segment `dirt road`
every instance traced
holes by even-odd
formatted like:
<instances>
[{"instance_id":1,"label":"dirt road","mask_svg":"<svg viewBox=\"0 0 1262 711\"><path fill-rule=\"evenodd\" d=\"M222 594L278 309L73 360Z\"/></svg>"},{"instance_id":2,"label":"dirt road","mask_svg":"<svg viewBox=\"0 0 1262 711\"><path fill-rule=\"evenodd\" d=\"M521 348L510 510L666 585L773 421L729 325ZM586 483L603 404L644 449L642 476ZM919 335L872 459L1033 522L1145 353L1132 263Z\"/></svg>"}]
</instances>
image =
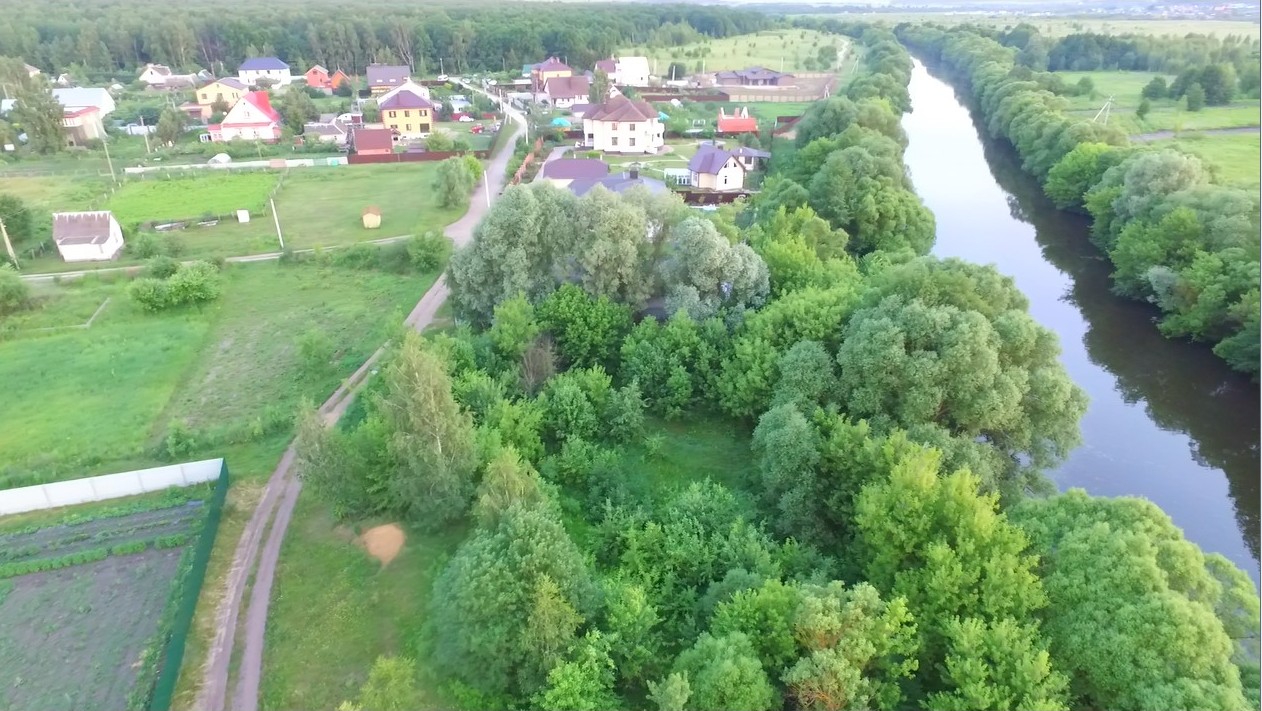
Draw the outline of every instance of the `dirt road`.
<instances>
[{"instance_id":1,"label":"dirt road","mask_svg":"<svg viewBox=\"0 0 1262 711\"><path fill-rule=\"evenodd\" d=\"M257 711L267 617L275 571L283 539L302 485L294 473L295 450L291 443L269 479L264 494L241 535L216 616L217 632L209 650L195 707L200 711L225 711L231 666L239 632L241 654L236 674L237 680L229 710L234 711ZM486 166L486 178L474 192L465 215L444 231L458 249L471 240L474 229L498 194L515 141L524 131L524 117L509 108L513 134ZM358 389L384 352L383 345L318 410L330 426L340 418ZM429 324L449 293L444 276L440 277L425 294L404 321L419 332ZM241 610L248 586L249 594L242 625Z\"/></svg>"}]
</instances>

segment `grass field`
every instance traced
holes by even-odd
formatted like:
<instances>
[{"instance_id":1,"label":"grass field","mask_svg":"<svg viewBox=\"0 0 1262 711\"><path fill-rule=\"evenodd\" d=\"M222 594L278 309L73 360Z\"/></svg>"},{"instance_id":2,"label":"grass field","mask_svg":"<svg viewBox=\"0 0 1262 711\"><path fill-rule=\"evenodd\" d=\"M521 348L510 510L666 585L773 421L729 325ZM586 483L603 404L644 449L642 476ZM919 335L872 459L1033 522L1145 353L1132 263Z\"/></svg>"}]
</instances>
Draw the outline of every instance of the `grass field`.
<instances>
[{"instance_id":1,"label":"grass field","mask_svg":"<svg viewBox=\"0 0 1262 711\"><path fill-rule=\"evenodd\" d=\"M1069 113L1088 120L1094 118L1109 97L1113 96L1113 104L1110 111L1109 124L1116 126L1129 135L1137 135L1161 131L1187 131L1250 126L1258 126L1262 117L1257 99L1240 99L1227 106L1209 106L1197 112L1186 111L1182 102L1167 100L1151 101L1151 112L1142 120L1134 113L1142 100L1141 91L1154 77L1163 76L1168 82L1174 80L1173 76L1149 72L1094 71L1090 72L1058 72L1069 85L1075 84L1083 77L1090 77L1095 87L1095 96L1066 97Z\"/></svg>"},{"instance_id":2,"label":"grass field","mask_svg":"<svg viewBox=\"0 0 1262 711\"><path fill-rule=\"evenodd\" d=\"M280 174L272 171L226 172L214 172L192 176L164 177L152 177L128 180L107 201L105 208L111 210L121 225L127 226L150 221L170 221L196 219L205 216L229 216L240 210L248 210L255 215L261 213L266 205L267 197L277 183Z\"/></svg>"},{"instance_id":3,"label":"grass field","mask_svg":"<svg viewBox=\"0 0 1262 711\"><path fill-rule=\"evenodd\" d=\"M733 70L756 66L787 72L806 71L827 71L836 67L823 67L815 65L815 57L822 46L833 44L842 58L838 64L844 66L849 41L844 38L808 30L792 30L784 29L703 41L674 47L631 47L620 49L618 54L649 57L651 69L656 64L656 73L665 75L671 62L683 62L692 73L702 71L702 62L706 71Z\"/></svg>"},{"instance_id":4,"label":"grass field","mask_svg":"<svg viewBox=\"0 0 1262 711\"><path fill-rule=\"evenodd\" d=\"M281 556L270 610L261 693L261 708L270 711L299 708L332 708L355 696L377 655L400 654L416 658L428 709L456 708L437 686L427 657L419 647L434 577L465 535L460 528L437 536L410 531L402 554L384 569L355 542L358 532L382 521L360 521L338 526L325 505L302 492ZM628 483L661 498L691 482L710 478L742 491L751 470L748 435L726 421L700 419L687 422L649 421L648 430L662 435L661 448L652 456L639 446L627 450Z\"/></svg>"},{"instance_id":5,"label":"grass field","mask_svg":"<svg viewBox=\"0 0 1262 711\"><path fill-rule=\"evenodd\" d=\"M1260 186L1259 166L1262 162L1259 134L1251 135L1221 135L1183 136L1173 141L1174 145L1195 154L1210 165L1217 183L1256 191Z\"/></svg>"},{"instance_id":6,"label":"grass field","mask_svg":"<svg viewBox=\"0 0 1262 711\"><path fill-rule=\"evenodd\" d=\"M1243 21L1191 20L1145 20L1082 18L1055 18L984 13L867 13L827 14L820 17L879 22L891 26L904 22L937 24L951 26L962 24L981 24L999 28L1008 28L1020 23L1027 23L1037 27L1043 35L1062 36L1079 32L1094 32L1108 34L1137 34L1181 37L1193 33L1220 36L1233 35L1258 38L1260 32L1259 23Z\"/></svg>"},{"instance_id":7,"label":"grass field","mask_svg":"<svg viewBox=\"0 0 1262 711\"><path fill-rule=\"evenodd\" d=\"M0 581L0 661L5 707L53 711L86 708L144 708L150 689L137 684L156 673L161 657L153 653L163 643L161 626L180 569L180 556L205 517L203 508L178 502L164 508L62 525L45 514L43 527L0 534L0 564L38 570ZM53 567L68 562L67 556L91 556L90 562L74 562L67 567ZM64 516L83 515L75 507L58 513ZM210 488L198 487L204 496Z\"/></svg>"},{"instance_id":8,"label":"grass field","mask_svg":"<svg viewBox=\"0 0 1262 711\"><path fill-rule=\"evenodd\" d=\"M205 308L156 315L143 313L125 296L125 282L107 283L92 279L49 288L63 291L44 305L45 323L65 308L77 319L90 304L109 295L111 302L90 329L40 334L14 330L0 345L0 377L8 386L0 401L0 487L85 475L86 470L113 471L112 463L146 461L173 419L185 420L194 430L210 433L258 432L286 422L300 398L322 399L373 350L431 284L436 275L397 275L305 265L287 266L268 262L228 267L221 300Z\"/></svg>"}]
</instances>

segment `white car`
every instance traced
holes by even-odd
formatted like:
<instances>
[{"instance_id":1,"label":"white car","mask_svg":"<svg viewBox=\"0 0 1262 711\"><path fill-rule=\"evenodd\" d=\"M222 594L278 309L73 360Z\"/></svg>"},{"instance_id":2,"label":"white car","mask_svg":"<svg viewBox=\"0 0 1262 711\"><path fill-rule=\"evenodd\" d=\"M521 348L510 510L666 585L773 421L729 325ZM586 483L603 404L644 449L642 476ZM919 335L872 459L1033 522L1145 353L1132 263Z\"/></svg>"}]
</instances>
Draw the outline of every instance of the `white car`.
<instances>
[{"instance_id":1,"label":"white car","mask_svg":"<svg viewBox=\"0 0 1262 711\"><path fill-rule=\"evenodd\" d=\"M448 75L444 74L440 74L437 78L438 81L447 81L448 79Z\"/></svg>"},{"instance_id":2,"label":"white car","mask_svg":"<svg viewBox=\"0 0 1262 711\"><path fill-rule=\"evenodd\" d=\"M461 116L458 120L459 122L468 123L476 121L473 117L466 114Z\"/></svg>"}]
</instances>

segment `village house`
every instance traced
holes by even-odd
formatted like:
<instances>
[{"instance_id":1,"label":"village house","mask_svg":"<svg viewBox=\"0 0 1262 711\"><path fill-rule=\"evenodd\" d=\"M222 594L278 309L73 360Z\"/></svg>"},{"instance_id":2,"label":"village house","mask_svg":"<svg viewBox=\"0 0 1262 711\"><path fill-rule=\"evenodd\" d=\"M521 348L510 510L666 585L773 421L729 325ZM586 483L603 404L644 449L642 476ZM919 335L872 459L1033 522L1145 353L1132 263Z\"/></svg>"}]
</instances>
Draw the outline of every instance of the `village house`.
<instances>
[{"instance_id":1,"label":"village house","mask_svg":"<svg viewBox=\"0 0 1262 711\"><path fill-rule=\"evenodd\" d=\"M541 172L541 178L560 188L566 188L576 180L600 181L609 175L609 165L598 159L561 158L544 163Z\"/></svg>"},{"instance_id":2,"label":"village house","mask_svg":"<svg viewBox=\"0 0 1262 711\"><path fill-rule=\"evenodd\" d=\"M195 101L179 106L192 118L204 122L210 119L214 114L213 105L218 102L229 108L236 104L248 91L247 87L234 77L227 77L220 79L214 80L194 91Z\"/></svg>"},{"instance_id":3,"label":"village house","mask_svg":"<svg viewBox=\"0 0 1262 711\"><path fill-rule=\"evenodd\" d=\"M411 71L408 66L400 65L370 64L366 71L366 79L370 90L373 96L381 96L411 80Z\"/></svg>"},{"instance_id":4,"label":"village house","mask_svg":"<svg viewBox=\"0 0 1262 711\"><path fill-rule=\"evenodd\" d=\"M729 86L792 86L794 78L792 74L787 74L760 67L753 67L745 69L732 71L720 71L715 74L715 80L718 85Z\"/></svg>"},{"instance_id":5,"label":"village house","mask_svg":"<svg viewBox=\"0 0 1262 711\"><path fill-rule=\"evenodd\" d=\"M671 191L663 181L642 176L637 167L632 167L627 171L619 173L598 179L582 178L571 181L567 187L576 196L583 196L598 186L613 193L623 194L635 188L642 188L653 194L666 194Z\"/></svg>"},{"instance_id":6,"label":"village house","mask_svg":"<svg viewBox=\"0 0 1262 711\"><path fill-rule=\"evenodd\" d=\"M84 106L82 107L66 107L63 112L62 124L65 129L67 145L72 146L83 146L90 141L103 139L106 134L100 111L96 106Z\"/></svg>"},{"instance_id":7,"label":"village house","mask_svg":"<svg viewBox=\"0 0 1262 711\"><path fill-rule=\"evenodd\" d=\"M742 107L734 111L733 115L727 115L722 107L720 107L716 125L716 131L723 134L758 133L757 118L749 116L747 107Z\"/></svg>"},{"instance_id":8,"label":"village house","mask_svg":"<svg viewBox=\"0 0 1262 711\"><path fill-rule=\"evenodd\" d=\"M549 78L544 81L543 91L536 96L536 102L557 108L569 108L575 104L587 101L591 89L589 79L585 76L574 76Z\"/></svg>"},{"instance_id":9,"label":"village house","mask_svg":"<svg viewBox=\"0 0 1262 711\"><path fill-rule=\"evenodd\" d=\"M165 84L168 77L172 76L172 70L166 65L148 63L141 71L138 80L150 86Z\"/></svg>"},{"instance_id":10,"label":"village house","mask_svg":"<svg viewBox=\"0 0 1262 711\"><path fill-rule=\"evenodd\" d=\"M63 260L67 262L98 261L112 260L119 255L124 245L121 227L110 211L91 211L89 212L74 212L54 213L52 217L52 233L54 241Z\"/></svg>"},{"instance_id":11,"label":"village house","mask_svg":"<svg viewBox=\"0 0 1262 711\"><path fill-rule=\"evenodd\" d=\"M574 76L574 72L570 67L555 57L550 57L543 62L530 66L530 75L532 91L537 94L542 92L545 81L549 79Z\"/></svg>"},{"instance_id":12,"label":"village house","mask_svg":"<svg viewBox=\"0 0 1262 711\"><path fill-rule=\"evenodd\" d=\"M381 122L400 136L406 138L418 138L428 134L433 128L435 106L428 98L410 90L402 89L384 96L378 103Z\"/></svg>"},{"instance_id":13,"label":"village house","mask_svg":"<svg viewBox=\"0 0 1262 711\"><path fill-rule=\"evenodd\" d=\"M645 87L649 86L650 70L648 59L644 57L621 57L601 60L596 63L596 69L605 73L613 84L619 86Z\"/></svg>"},{"instance_id":14,"label":"village house","mask_svg":"<svg viewBox=\"0 0 1262 711\"><path fill-rule=\"evenodd\" d=\"M584 145L592 149L616 153L655 153L664 146L664 132L657 110L648 102L632 100L624 96L617 96L592 109L583 115Z\"/></svg>"},{"instance_id":15,"label":"village house","mask_svg":"<svg viewBox=\"0 0 1262 711\"><path fill-rule=\"evenodd\" d=\"M238 139L271 142L278 140L281 136L281 118L278 112L271 106L269 94L265 91L255 91L244 94L240 100L233 105L221 123L208 126L211 140L217 142Z\"/></svg>"},{"instance_id":16,"label":"village house","mask_svg":"<svg viewBox=\"0 0 1262 711\"><path fill-rule=\"evenodd\" d=\"M276 57L248 58L238 66L238 80L247 87L259 86L260 81L268 82L272 86L284 86L290 84L294 79L290 72L290 66Z\"/></svg>"},{"instance_id":17,"label":"village house","mask_svg":"<svg viewBox=\"0 0 1262 711\"><path fill-rule=\"evenodd\" d=\"M745 168L739 159L730 152L710 143L703 143L690 161L688 167L691 174L690 184L694 189L717 191L740 190L744 187Z\"/></svg>"},{"instance_id":18,"label":"village house","mask_svg":"<svg viewBox=\"0 0 1262 711\"><path fill-rule=\"evenodd\" d=\"M377 128L355 127L351 135L351 143L356 153L362 155L387 155L393 152L394 146L394 134L389 128Z\"/></svg>"},{"instance_id":19,"label":"village house","mask_svg":"<svg viewBox=\"0 0 1262 711\"><path fill-rule=\"evenodd\" d=\"M330 74L326 68L317 64L310 68L304 75L307 85L312 88L322 89L327 92L331 92L344 82L350 82L350 77L340 69Z\"/></svg>"},{"instance_id":20,"label":"village house","mask_svg":"<svg viewBox=\"0 0 1262 711\"><path fill-rule=\"evenodd\" d=\"M116 109L115 101L106 89L86 87L87 88L58 88L52 89L52 94L55 100L67 109L77 109L91 106L97 109L102 120Z\"/></svg>"},{"instance_id":21,"label":"village house","mask_svg":"<svg viewBox=\"0 0 1262 711\"><path fill-rule=\"evenodd\" d=\"M749 147L741 146L732 150L731 152L748 172L758 170L762 167L762 162L770 158L771 154L769 152Z\"/></svg>"},{"instance_id":22,"label":"village house","mask_svg":"<svg viewBox=\"0 0 1262 711\"><path fill-rule=\"evenodd\" d=\"M308 122L304 126L303 136L309 141L314 141L342 147L347 145L349 137L349 127L344 123L336 120Z\"/></svg>"}]
</instances>

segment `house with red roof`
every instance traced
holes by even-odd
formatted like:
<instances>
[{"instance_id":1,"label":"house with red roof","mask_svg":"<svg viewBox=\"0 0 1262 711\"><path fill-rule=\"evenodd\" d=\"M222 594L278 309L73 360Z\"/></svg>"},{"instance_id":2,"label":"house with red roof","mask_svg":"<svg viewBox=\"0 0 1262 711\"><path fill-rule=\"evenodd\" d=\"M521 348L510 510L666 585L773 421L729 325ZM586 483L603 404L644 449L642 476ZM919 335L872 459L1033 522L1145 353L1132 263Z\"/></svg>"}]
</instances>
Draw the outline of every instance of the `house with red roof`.
<instances>
[{"instance_id":1,"label":"house with red roof","mask_svg":"<svg viewBox=\"0 0 1262 711\"><path fill-rule=\"evenodd\" d=\"M231 108L220 124L211 124L208 128L212 141L218 142L237 139L248 140L275 141L281 138L281 118L278 112L271 106L269 94L265 91L253 91L245 94Z\"/></svg>"},{"instance_id":2,"label":"house with red roof","mask_svg":"<svg viewBox=\"0 0 1262 711\"><path fill-rule=\"evenodd\" d=\"M381 122L402 138L415 138L424 136L432 131L436 110L435 104L419 92L408 90L405 86L388 93L378 100Z\"/></svg>"},{"instance_id":3,"label":"house with red roof","mask_svg":"<svg viewBox=\"0 0 1262 711\"><path fill-rule=\"evenodd\" d=\"M377 128L355 127L352 132L350 139L351 144L357 154L366 155L384 155L392 153L394 148L394 134L389 128Z\"/></svg>"},{"instance_id":4,"label":"house with red roof","mask_svg":"<svg viewBox=\"0 0 1262 711\"><path fill-rule=\"evenodd\" d=\"M722 107L720 107L717 122L717 132L723 134L758 133L757 118L749 116L747 107L742 107L734 111L732 115L727 115Z\"/></svg>"}]
</instances>

